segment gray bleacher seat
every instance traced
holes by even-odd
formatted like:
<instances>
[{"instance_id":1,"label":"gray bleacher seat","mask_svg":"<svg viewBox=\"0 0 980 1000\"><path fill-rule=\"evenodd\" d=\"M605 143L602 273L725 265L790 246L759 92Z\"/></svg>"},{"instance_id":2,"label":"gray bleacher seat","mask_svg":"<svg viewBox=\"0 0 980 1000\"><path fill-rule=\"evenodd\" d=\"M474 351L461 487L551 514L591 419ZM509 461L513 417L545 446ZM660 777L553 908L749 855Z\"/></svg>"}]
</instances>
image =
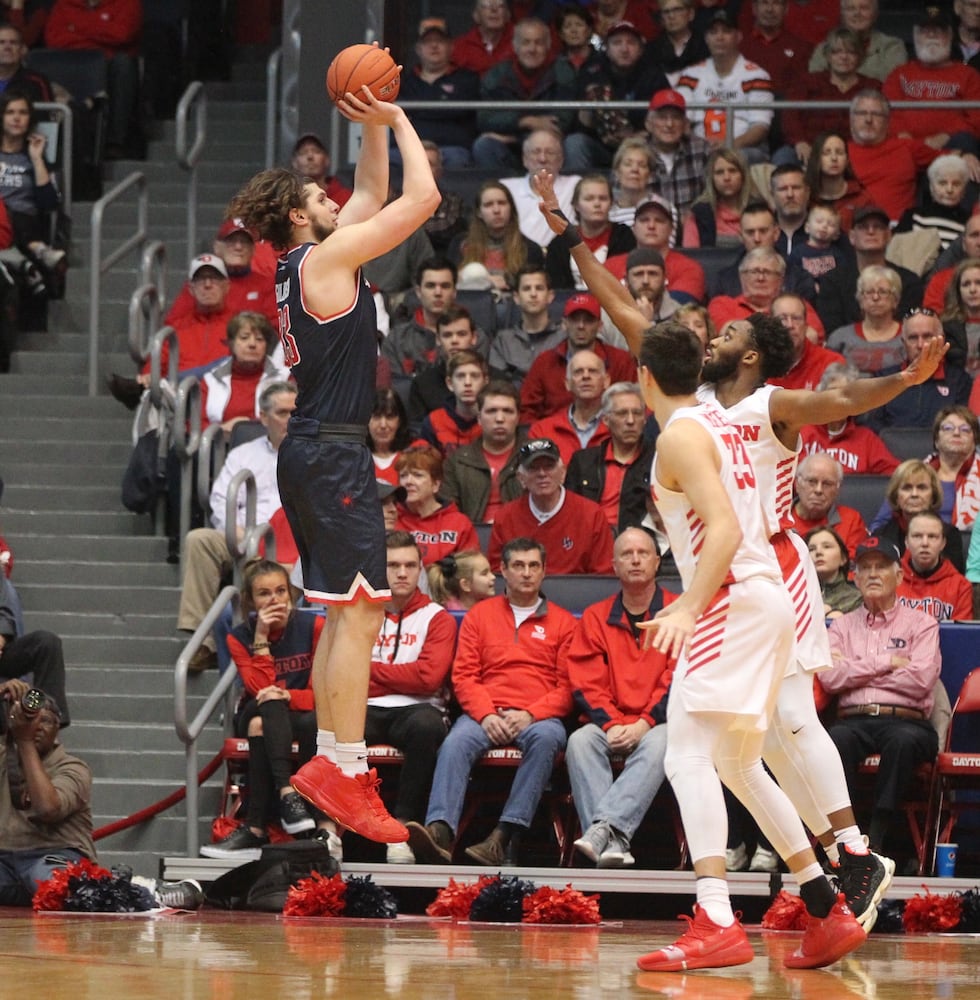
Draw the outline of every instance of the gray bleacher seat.
<instances>
[{"instance_id":1,"label":"gray bleacher seat","mask_svg":"<svg viewBox=\"0 0 980 1000\"><path fill-rule=\"evenodd\" d=\"M839 503L855 509L860 513L866 524L870 524L884 501L886 488L890 477L885 475L867 474L846 474L843 479L839 496Z\"/></svg>"},{"instance_id":2,"label":"gray bleacher seat","mask_svg":"<svg viewBox=\"0 0 980 1000\"><path fill-rule=\"evenodd\" d=\"M923 459L934 451L932 431L930 427L885 427L879 433L884 443L895 456L901 460L918 458Z\"/></svg>"},{"instance_id":3,"label":"gray bleacher seat","mask_svg":"<svg viewBox=\"0 0 980 1000\"><path fill-rule=\"evenodd\" d=\"M266 429L260 420L244 420L236 423L232 429L229 442L229 450L240 445L265 435Z\"/></svg>"},{"instance_id":4,"label":"gray bleacher seat","mask_svg":"<svg viewBox=\"0 0 980 1000\"><path fill-rule=\"evenodd\" d=\"M492 524L488 523L475 523L474 525L479 541L481 551L485 553L488 551L492 528ZM491 567L496 574L499 570L499 567Z\"/></svg>"}]
</instances>

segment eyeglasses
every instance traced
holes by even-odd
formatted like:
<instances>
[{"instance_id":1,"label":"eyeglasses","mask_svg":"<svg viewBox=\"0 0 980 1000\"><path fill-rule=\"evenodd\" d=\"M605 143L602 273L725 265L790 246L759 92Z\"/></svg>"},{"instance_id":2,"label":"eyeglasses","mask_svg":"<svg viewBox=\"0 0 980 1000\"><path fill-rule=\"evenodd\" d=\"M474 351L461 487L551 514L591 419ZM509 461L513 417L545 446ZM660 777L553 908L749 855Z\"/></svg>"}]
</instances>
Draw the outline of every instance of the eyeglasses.
<instances>
[{"instance_id":1,"label":"eyeglasses","mask_svg":"<svg viewBox=\"0 0 980 1000\"><path fill-rule=\"evenodd\" d=\"M746 274L756 278L778 277L782 277L782 272L773 269L757 268L748 268L740 271L741 274Z\"/></svg>"},{"instance_id":2,"label":"eyeglasses","mask_svg":"<svg viewBox=\"0 0 980 1000\"><path fill-rule=\"evenodd\" d=\"M889 113L888 112L859 109L853 109L851 112L852 116L859 117L869 117L879 119L885 119L889 117Z\"/></svg>"},{"instance_id":3,"label":"eyeglasses","mask_svg":"<svg viewBox=\"0 0 980 1000\"><path fill-rule=\"evenodd\" d=\"M868 289L862 289L860 295L874 298L881 297L895 297L896 294L893 290L885 288L870 288Z\"/></svg>"},{"instance_id":4,"label":"eyeglasses","mask_svg":"<svg viewBox=\"0 0 980 1000\"><path fill-rule=\"evenodd\" d=\"M968 425L957 425L949 423L942 423L939 428L940 431L950 434L961 434L965 435L969 434L973 434L972 428Z\"/></svg>"},{"instance_id":5,"label":"eyeglasses","mask_svg":"<svg viewBox=\"0 0 980 1000\"><path fill-rule=\"evenodd\" d=\"M931 318L938 318L938 313L927 307L914 307L906 312L902 320L907 320L919 315L925 316Z\"/></svg>"}]
</instances>

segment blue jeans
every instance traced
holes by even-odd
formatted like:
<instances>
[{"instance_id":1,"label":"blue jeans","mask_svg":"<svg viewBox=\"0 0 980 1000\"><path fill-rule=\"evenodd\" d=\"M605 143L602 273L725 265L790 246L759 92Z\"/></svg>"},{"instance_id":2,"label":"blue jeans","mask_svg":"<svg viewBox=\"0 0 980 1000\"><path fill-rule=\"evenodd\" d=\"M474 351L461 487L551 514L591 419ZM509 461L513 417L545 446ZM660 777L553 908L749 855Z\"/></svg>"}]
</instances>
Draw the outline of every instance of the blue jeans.
<instances>
[{"instance_id":1,"label":"blue jeans","mask_svg":"<svg viewBox=\"0 0 980 1000\"><path fill-rule=\"evenodd\" d=\"M657 725L647 732L626 759L619 777L614 777L606 734L599 726L589 723L572 733L568 739L566 762L573 796L582 830L597 822L606 822L631 839L644 817L665 778L664 760L667 742L667 725Z\"/></svg>"},{"instance_id":2,"label":"blue jeans","mask_svg":"<svg viewBox=\"0 0 980 1000\"><path fill-rule=\"evenodd\" d=\"M454 724L439 751L425 823L445 822L455 833L463 808L471 769L480 756L494 745L479 723L467 715L463 715ZM565 748L566 736L563 724L559 719L551 718L533 722L512 741L523 754L512 783L511 790L499 820L526 828L530 826L542 794L551 776L556 756Z\"/></svg>"},{"instance_id":3,"label":"blue jeans","mask_svg":"<svg viewBox=\"0 0 980 1000\"><path fill-rule=\"evenodd\" d=\"M48 848L0 852L0 906L29 906L39 883L48 879L56 869L60 869L85 857L83 853L73 848Z\"/></svg>"}]
</instances>

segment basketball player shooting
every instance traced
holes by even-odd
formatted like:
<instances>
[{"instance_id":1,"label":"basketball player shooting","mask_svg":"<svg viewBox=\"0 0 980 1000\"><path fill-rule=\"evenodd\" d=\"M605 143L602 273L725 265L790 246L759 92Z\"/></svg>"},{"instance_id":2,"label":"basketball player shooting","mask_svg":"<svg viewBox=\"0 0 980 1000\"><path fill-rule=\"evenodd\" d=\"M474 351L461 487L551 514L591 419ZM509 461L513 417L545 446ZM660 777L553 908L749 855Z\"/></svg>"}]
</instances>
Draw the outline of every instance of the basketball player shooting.
<instances>
[{"instance_id":1,"label":"basketball player shooting","mask_svg":"<svg viewBox=\"0 0 980 1000\"><path fill-rule=\"evenodd\" d=\"M339 825L378 842L395 843L409 839L404 826L389 815L380 798L376 772L368 768L364 731L372 647L383 620L383 603L389 599L384 526L366 434L375 388L377 325L375 305L360 267L395 247L430 218L441 200L421 142L401 107L378 100L366 86L335 101L343 116L362 127L362 142L354 179L354 194L341 210L319 187L283 169L266 170L253 177L232 201L227 211L283 252L275 275L280 334L298 391L296 406L279 452L278 475L282 504L300 553L306 597L327 607L327 623L314 654L313 683L318 729L316 755L293 776L295 790ZM388 204L388 129L393 133L403 162L403 193Z\"/></svg>"}]
</instances>

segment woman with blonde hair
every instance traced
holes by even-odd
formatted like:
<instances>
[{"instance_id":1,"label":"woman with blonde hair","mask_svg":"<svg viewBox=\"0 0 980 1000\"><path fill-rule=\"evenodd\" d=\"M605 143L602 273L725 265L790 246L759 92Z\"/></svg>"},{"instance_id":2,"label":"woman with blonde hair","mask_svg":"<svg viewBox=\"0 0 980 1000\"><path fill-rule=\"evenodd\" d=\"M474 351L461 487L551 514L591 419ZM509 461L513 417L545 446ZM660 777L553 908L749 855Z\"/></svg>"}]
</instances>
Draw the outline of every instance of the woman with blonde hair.
<instances>
[{"instance_id":1,"label":"woman with blonde hair","mask_svg":"<svg viewBox=\"0 0 980 1000\"><path fill-rule=\"evenodd\" d=\"M909 520L916 514L928 512L940 516L944 498L942 485L935 469L923 459L909 459L900 464L890 478L886 490L886 503L872 522L870 530L875 534L894 543L904 556ZM962 541L959 531L943 518L943 528L946 542L942 553L961 574L965 571L965 564Z\"/></svg>"},{"instance_id":2,"label":"woman with blonde hair","mask_svg":"<svg viewBox=\"0 0 980 1000\"><path fill-rule=\"evenodd\" d=\"M726 147L718 147L710 153L705 168L705 189L692 205L690 214L684 224L683 247L740 246L740 217L742 211L751 199L754 187L750 179L748 164L742 154Z\"/></svg>"},{"instance_id":3,"label":"woman with blonde hair","mask_svg":"<svg viewBox=\"0 0 980 1000\"><path fill-rule=\"evenodd\" d=\"M610 222L633 226L637 206L645 201L654 193L651 184L654 167L653 153L646 139L640 136L629 136L621 142L614 155L611 168L612 182L612 204L609 214Z\"/></svg>"},{"instance_id":4,"label":"woman with blonde hair","mask_svg":"<svg viewBox=\"0 0 980 1000\"><path fill-rule=\"evenodd\" d=\"M861 321L839 327L828 334L825 347L842 355L846 361L864 374L874 376L890 374L901 369L906 361L905 345L902 336L902 324L896 315L902 292L901 278L893 268L882 265L871 265L861 271L857 281L856 294L862 316Z\"/></svg>"}]
</instances>

